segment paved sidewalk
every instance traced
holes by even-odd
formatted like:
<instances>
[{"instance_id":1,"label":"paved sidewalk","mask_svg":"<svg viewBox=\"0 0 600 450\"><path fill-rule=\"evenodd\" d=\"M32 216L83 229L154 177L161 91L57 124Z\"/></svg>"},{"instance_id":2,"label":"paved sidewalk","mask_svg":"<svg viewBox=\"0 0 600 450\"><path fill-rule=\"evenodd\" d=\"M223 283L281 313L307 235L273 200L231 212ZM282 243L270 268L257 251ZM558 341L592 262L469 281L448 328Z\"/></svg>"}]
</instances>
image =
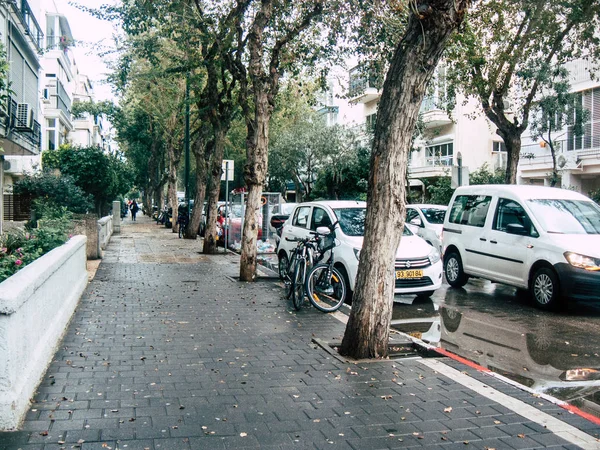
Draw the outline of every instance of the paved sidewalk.
<instances>
[{"instance_id":1,"label":"paved sidewalk","mask_svg":"<svg viewBox=\"0 0 600 450\"><path fill-rule=\"evenodd\" d=\"M409 359L351 364L335 357L313 342L315 338L329 342L341 340L345 326L336 318L309 308L296 313L282 295L282 288L275 280L244 283L237 281L239 256L228 254L200 255L201 241L178 240L177 235L142 216L136 222L124 221L121 235L114 236L92 282L88 286L63 341L38 390L21 431L0 434L0 449L61 449L182 450L235 448L294 449L369 449L392 448L459 449L600 448L600 427L552 404L454 363L443 365L444 359Z\"/></svg>"}]
</instances>

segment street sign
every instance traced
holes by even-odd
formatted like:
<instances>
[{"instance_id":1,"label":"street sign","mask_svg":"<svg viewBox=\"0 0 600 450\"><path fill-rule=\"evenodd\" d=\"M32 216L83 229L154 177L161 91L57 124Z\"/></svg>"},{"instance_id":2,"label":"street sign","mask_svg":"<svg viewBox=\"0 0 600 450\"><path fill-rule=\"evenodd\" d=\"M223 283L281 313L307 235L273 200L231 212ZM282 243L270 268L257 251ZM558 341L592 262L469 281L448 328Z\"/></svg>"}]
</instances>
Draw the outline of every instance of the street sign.
<instances>
[{"instance_id":1,"label":"street sign","mask_svg":"<svg viewBox=\"0 0 600 450\"><path fill-rule=\"evenodd\" d=\"M223 171L221 179L223 181L227 180L232 181L234 178L234 160L223 160L222 163L222 171Z\"/></svg>"}]
</instances>

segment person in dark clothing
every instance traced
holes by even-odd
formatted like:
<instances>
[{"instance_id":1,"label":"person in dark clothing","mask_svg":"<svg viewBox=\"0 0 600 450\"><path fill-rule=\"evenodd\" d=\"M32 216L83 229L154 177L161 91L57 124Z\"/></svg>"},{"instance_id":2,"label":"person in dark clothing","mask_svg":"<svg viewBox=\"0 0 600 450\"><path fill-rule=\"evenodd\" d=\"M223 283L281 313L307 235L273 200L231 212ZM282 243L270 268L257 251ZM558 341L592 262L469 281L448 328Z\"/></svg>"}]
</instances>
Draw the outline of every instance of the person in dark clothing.
<instances>
[{"instance_id":1,"label":"person in dark clothing","mask_svg":"<svg viewBox=\"0 0 600 450\"><path fill-rule=\"evenodd\" d=\"M130 207L131 212L132 216L132 221L135 221L136 219L136 215L139 208L135 200L133 200Z\"/></svg>"}]
</instances>

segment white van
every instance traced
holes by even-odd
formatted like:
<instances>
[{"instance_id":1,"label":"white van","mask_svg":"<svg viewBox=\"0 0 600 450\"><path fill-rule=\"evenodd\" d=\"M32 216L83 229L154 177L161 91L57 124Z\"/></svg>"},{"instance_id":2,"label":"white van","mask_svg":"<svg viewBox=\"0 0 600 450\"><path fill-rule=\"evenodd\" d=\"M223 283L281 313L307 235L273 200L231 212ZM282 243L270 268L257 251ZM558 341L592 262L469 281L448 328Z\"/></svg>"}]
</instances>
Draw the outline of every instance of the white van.
<instances>
[{"instance_id":1,"label":"white van","mask_svg":"<svg viewBox=\"0 0 600 450\"><path fill-rule=\"evenodd\" d=\"M447 281L453 287L463 287L470 276L482 278L529 290L537 306L544 309L554 309L560 305L562 299L569 298L600 301L600 207L590 199L576 192L557 188L519 185L479 185L460 187L456 190L450 203L450 209L445 218L443 230L444 270Z\"/></svg>"}]
</instances>

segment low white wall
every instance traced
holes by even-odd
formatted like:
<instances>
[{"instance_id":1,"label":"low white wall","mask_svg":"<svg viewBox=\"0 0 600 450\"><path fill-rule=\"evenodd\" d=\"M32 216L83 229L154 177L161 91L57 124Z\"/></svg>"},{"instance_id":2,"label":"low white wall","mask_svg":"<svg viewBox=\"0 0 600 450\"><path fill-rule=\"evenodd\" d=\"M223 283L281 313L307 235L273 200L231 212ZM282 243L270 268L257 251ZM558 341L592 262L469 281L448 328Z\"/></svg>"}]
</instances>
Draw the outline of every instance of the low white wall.
<instances>
[{"instance_id":1,"label":"low white wall","mask_svg":"<svg viewBox=\"0 0 600 450\"><path fill-rule=\"evenodd\" d=\"M98 220L97 224L98 234L98 247L99 245L98 254L102 255L101 249L102 250L106 249L107 246L113 233L113 216L109 215L102 218Z\"/></svg>"},{"instance_id":2,"label":"low white wall","mask_svg":"<svg viewBox=\"0 0 600 450\"><path fill-rule=\"evenodd\" d=\"M30 399L34 393L50 362L82 294L87 284L86 257L86 236L75 236L62 246L53 250L24 268L0 284L0 430L8 430L17 428L28 409Z\"/></svg>"}]
</instances>

